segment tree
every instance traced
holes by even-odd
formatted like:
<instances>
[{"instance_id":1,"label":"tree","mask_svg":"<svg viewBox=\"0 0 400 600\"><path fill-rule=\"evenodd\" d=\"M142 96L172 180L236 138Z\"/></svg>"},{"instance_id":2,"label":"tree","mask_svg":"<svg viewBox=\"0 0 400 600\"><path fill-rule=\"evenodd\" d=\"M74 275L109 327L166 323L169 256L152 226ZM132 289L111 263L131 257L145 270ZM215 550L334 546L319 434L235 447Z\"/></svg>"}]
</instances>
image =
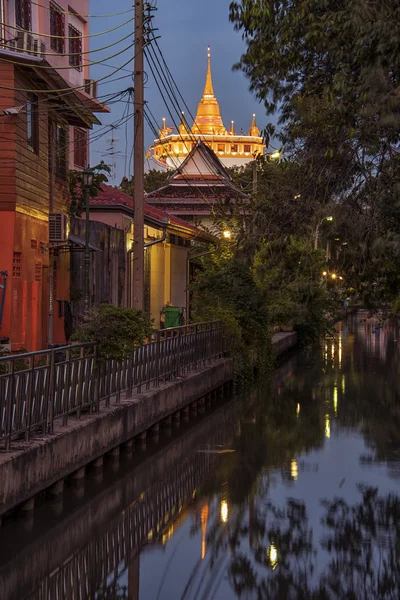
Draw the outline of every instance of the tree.
<instances>
[{"instance_id":1,"label":"tree","mask_svg":"<svg viewBox=\"0 0 400 600\"><path fill-rule=\"evenodd\" d=\"M149 193L167 185L171 172L169 171L163 171L155 169L151 169L144 174L144 189L146 193ZM119 187L121 190L130 195L134 194L133 193L133 185L134 181L133 176L129 181L127 177L123 177Z\"/></svg>"},{"instance_id":2,"label":"tree","mask_svg":"<svg viewBox=\"0 0 400 600\"><path fill-rule=\"evenodd\" d=\"M143 344L152 334L152 323L149 316L145 313L132 308L119 307L107 304L103 304L98 307L92 309L88 315L84 317L77 329L73 334L72 339L81 343L88 342L96 343L99 359L109 359L122 360L131 354L134 348Z\"/></svg>"},{"instance_id":3,"label":"tree","mask_svg":"<svg viewBox=\"0 0 400 600\"><path fill-rule=\"evenodd\" d=\"M85 193L83 183L83 172L73 170L69 172L69 183L70 197L69 214L80 218L82 214L85 211L86 203ZM96 197L101 189L102 184L108 181L107 174L110 174L111 170L109 166L102 161L94 167L93 166L94 175L92 184L89 193L89 197L92 198Z\"/></svg>"},{"instance_id":4,"label":"tree","mask_svg":"<svg viewBox=\"0 0 400 600\"><path fill-rule=\"evenodd\" d=\"M399 271L397 267L400 251L399 211L400 207L400 173L399 169L400 115L398 31L400 27L400 14L397 0L386 0L376 3L359 0L333 0L304 2L300 0L262 0L244 0L231 3L230 16L235 28L242 32L247 48L236 67L244 71L257 98L264 103L268 113L280 110L280 131L278 135L290 160L301 165L299 192L305 202L310 202L317 209L327 203L336 203L338 227L346 236L347 249L342 263L347 276L369 304L377 306L395 302L400 295Z\"/></svg>"}]
</instances>

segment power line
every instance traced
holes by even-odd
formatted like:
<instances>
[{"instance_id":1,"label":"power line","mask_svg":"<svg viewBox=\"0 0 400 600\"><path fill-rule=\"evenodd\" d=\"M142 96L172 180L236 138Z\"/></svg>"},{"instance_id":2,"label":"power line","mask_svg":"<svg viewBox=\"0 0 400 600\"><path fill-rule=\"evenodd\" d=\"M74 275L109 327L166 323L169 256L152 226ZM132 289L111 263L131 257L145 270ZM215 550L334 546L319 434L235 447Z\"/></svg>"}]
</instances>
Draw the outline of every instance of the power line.
<instances>
[{"instance_id":1,"label":"power line","mask_svg":"<svg viewBox=\"0 0 400 600\"><path fill-rule=\"evenodd\" d=\"M85 84L73 86L66 88L55 90L42 90L34 89L18 88L0 85L0 89L29 93L40 94L58 94L61 92L65 92L70 93L75 90L85 88ZM102 78L98 79L97 83L104 81L111 77L118 72L123 69L134 60L135 57L133 56L121 66L117 68L111 73ZM33 64L29 66L35 67L37 65ZM56 66L53 70L57 71Z\"/></svg>"},{"instance_id":2,"label":"power line","mask_svg":"<svg viewBox=\"0 0 400 600\"><path fill-rule=\"evenodd\" d=\"M71 65L65 66L59 66L55 67L52 65L45 65L39 64L35 65L35 69L42 69L46 70L50 69L59 71L60 70L68 70L75 67ZM23 67L31 67L33 63L24 63L10 60L3 57L2 56L1 61L3 62L16 65ZM106 57L105 60L112 59L132 49L133 43L127 47L111 56ZM93 61L83 64L78 65L80 70L84 68L99 64L103 62L102 58L101 60L97 61ZM60 56L66 57L67 56L73 56L68 54L61 54Z\"/></svg>"},{"instance_id":3,"label":"power line","mask_svg":"<svg viewBox=\"0 0 400 600\"><path fill-rule=\"evenodd\" d=\"M134 21L134 17L123 23L107 30L100 32L79 36L63 36L57 35L47 34L40 32L35 32L15 26L9 24L4 22L0 22L0 26L17 31L18 32L26 33L33 36L33 37L37 36L42 38L59 39L67 40L72 39L86 39L96 37L110 33L115 31Z\"/></svg>"},{"instance_id":4,"label":"power line","mask_svg":"<svg viewBox=\"0 0 400 600\"><path fill-rule=\"evenodd\" d=\"M57 10L60 14L69 15L82 18L110 18L127 14L132 12L132 8L125 11L120 12L101 15L97 15L81 14L74 11L63 11L58 9L58 6ZM46 10L50 10L50 6L48 7L38 3L31 0L31 4L39 7Z\"/></svg>"}]
</instances>

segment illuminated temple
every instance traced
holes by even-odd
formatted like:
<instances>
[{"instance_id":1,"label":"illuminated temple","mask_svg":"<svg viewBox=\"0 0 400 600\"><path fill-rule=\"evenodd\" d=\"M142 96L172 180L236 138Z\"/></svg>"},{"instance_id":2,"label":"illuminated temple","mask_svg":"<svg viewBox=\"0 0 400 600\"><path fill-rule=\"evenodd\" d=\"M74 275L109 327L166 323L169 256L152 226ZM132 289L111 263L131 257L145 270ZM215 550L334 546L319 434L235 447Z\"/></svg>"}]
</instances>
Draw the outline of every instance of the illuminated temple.
<instances>
[{"instance_id":1,"label":"illuminated temple","mask_svg":"<svg viewBox=\"0 0 400 600\"><path fill-rule=\"evenodd\" d=\"M246 135L242 130L239 134L235 133L234 120L231 124L229 131L225 127L220 112L219 105L214 93L211 71L211 65L210 48L208 48L208 61L206 79L203 95L199 103L196 116L193 124L190 128L183 112L178 132L174 133L174 128L168 126L164 117L158 139L154 141L154 145L151 149L151 156L160 165L170 168L176 168L180 166L199 140L211 148L226 167L237 165L242 166L254 159L254 157L263 153L264 149L263 139L257 126L254 113L249 131Z\"/></svg>"}]
</instances>

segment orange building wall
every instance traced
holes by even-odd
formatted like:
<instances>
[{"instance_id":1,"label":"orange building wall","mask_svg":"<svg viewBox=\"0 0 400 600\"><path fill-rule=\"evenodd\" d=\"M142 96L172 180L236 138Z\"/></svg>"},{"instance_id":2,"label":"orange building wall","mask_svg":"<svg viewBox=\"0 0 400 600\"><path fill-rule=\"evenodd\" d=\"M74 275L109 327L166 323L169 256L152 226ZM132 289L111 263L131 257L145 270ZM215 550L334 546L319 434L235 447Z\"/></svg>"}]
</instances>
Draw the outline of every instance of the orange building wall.
<instances>
[{"instance_id":1,"label":"orange building wall","mask_svg":"<svg viewBox=\"0 0 400 600\"><path fill-rule=\"evenodd\" d=\"M39 153L36 154L28 149L26 135L26 113L21 113L16 116L0 116L0 269L9 271L2 326L0 330L0 337L9 337L13 351L24 348L31 352L48 346L49 294L49 249L48 216L50 209L50 197L48 115L46 102L39 100L40 119L39 136ZM3 85L10 87L33 89L37 86L16 67L0 62L0 75ZM69 300L69 257L58 253L56 276L57 287L55 297ZM56 180L54 194L54 210L66 212L68 196L68 181ZM0 115L4 109L26 103L25 93L12 92L5 97L0 94ZM54 303L54 343L65 343L64 319L59 317L58 304ZM15 269L16 252L21 265Z\"/></svg>"}]
</instances>

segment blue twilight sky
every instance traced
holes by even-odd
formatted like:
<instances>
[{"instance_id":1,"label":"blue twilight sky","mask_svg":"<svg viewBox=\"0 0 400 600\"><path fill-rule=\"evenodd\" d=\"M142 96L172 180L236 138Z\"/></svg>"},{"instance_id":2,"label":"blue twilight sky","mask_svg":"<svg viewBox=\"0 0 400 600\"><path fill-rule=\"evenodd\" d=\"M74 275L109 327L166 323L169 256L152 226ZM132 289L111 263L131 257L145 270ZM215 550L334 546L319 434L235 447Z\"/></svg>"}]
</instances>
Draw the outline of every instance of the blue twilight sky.
<instances>
[{"instance_id":1,"label":"blue twilight sky","mask_svg":"<svg viewBox=\"0 0 400 600\"><path fill-rule=\"evenodd\" d=\"M234 31L228 17L230 0L158 0L153 26L158 28L159 44L169 67L192 114L196 114L197 106L202 94L205 80L207 44L211 45L214 90L219 102L225 126L229 128L231 119L235 121L236 132L249 130L252 113L256 113L259 127L263 128L267 121L264 107L257 102L248 89L248 83L242 73L232 71L232 65L239 59L244 47L240 33ZM122 175L132 173L131 158L133 131L132 119L114 131L117 169L112 183L119 183ZM103 60L108 66L94 64L91 68L91 78L100 79L112 73L113 67L119 67L128 61L133 52L131 48L115 58L110 57L131 44L131 37L106 51L90 53L91 61ZM152 78L149 68L144 66L149 77L144 94L148 105L158 122L165 116L168 124L172 125L168 112ZM132 0L90 0L90 15L101 15L128 10L132 7ZM118 30L91 38L91 49L94 50L110 44L128 35L134 24L129 23ZM99 86L99 95L108 94L122 90L132 85L129 72L133 69L131 62L126 69L115 74L110 80L124 75L128 78L110 83L106 81ZM90 19L90 33L103 32L123 23L130 18L130 14L111 17ZM103 156L111 146L111 132L98 139L95 130L91 160L94 165L102 158L107 162L112 162L108 155ZM112 104L112 115L100 115L100 119L104 125L117 122L127 107L125 103ZM145 136L147 147L151 145L154 137L146 123ZM105 133L104 126L99 133Z\"/></svg>"}]
</instances>

